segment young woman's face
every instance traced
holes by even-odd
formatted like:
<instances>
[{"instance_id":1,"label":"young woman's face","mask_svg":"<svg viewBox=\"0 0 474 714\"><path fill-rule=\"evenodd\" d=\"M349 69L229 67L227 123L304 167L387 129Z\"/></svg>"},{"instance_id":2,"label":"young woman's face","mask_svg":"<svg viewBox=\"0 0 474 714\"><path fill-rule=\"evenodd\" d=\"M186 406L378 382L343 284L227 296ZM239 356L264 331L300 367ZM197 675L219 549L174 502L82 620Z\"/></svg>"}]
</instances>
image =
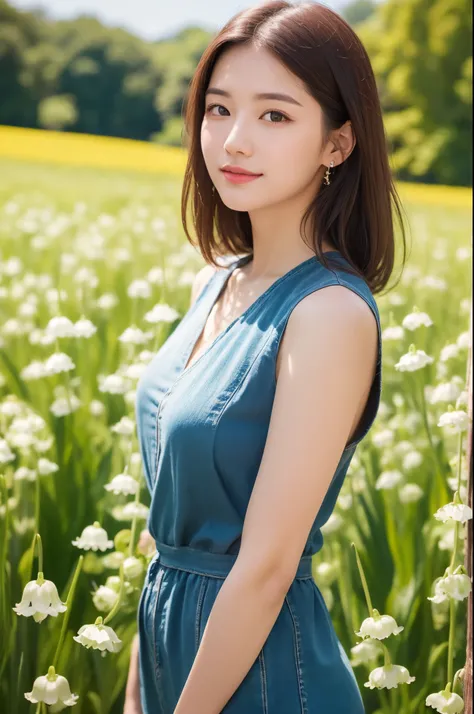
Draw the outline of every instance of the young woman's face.
<instances>
[{"instance_id":1,"label":"young woman's face","mask_svg":"<svg viewBox=\"0 0 474 714\"><path fill-rule=\"evenodd\" d=\"M225 205L234 210L249 211L291 200L300 195L313 199L327 166L322 166L323 125L320 105L307 93L302 82L295 76L266 49L256 49L250 45L233 46L223 53L213 69L205 99L205 112L201 129L201 144L205 163L211 179ZM227 163L262 175L246 183L232 183L221 169ZM256 98L259 93L284 94L289 98ZM215 89L222 90L226 95L214 93Z\"/></svg>"}]
</instances>

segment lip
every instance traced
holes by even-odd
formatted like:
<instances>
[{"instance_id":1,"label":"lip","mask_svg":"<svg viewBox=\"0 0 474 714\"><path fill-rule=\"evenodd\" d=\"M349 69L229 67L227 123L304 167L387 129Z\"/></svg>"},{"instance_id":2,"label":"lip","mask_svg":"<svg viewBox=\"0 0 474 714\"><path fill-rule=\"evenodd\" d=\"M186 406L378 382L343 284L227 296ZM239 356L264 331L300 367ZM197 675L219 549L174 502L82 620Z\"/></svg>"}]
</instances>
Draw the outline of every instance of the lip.
<instances>
[{"instance_id":1,"label":"lip","mask_svg":"<svg viewBox=\"0 0 474 714\"><path fill-rule=\"evenodd\" d=\"M238 166L234 166L226 164L220 170L225 173L229 173L241 175L257 177L263 174L252 172L250 171Z\"/></svg>"}]
</instances>

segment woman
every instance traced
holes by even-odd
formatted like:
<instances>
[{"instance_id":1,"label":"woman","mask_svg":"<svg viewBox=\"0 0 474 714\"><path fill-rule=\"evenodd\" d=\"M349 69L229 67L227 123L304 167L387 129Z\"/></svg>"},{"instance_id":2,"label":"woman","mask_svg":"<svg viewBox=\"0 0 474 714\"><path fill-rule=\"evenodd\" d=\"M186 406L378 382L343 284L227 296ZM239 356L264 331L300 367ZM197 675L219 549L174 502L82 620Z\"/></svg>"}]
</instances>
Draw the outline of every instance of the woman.
<instances>
[{"instance_id":1,"label":"woman","mask_svg":"<svg viewBox=\"0 0 474 714\"><path fill-rule=\"evenodd\" d=\"M377 88L367 55L355 33L338 15L322 5L274 1L247 10L232 18L203 53L191 84L186 111L189 155L182 194L182 220L189 241L186 211L191 199L199 249L208 264L197 276L191 308L151 362L137 388L137 426L147 484L152 497L148 527L158 549L150 565L139 608L139 640L133 648L125 711L159 714L358 714L365 712L358 686L311 570L311 556L322 547L321 527L331 514L356 446L371 428L380 402L382 361L379 314L373 294L385 288L394 267L394 242L391 200L401 215L390 172ZM215 259L240 253L241 257L223 266Z\"/></svg>"}]
</instances>

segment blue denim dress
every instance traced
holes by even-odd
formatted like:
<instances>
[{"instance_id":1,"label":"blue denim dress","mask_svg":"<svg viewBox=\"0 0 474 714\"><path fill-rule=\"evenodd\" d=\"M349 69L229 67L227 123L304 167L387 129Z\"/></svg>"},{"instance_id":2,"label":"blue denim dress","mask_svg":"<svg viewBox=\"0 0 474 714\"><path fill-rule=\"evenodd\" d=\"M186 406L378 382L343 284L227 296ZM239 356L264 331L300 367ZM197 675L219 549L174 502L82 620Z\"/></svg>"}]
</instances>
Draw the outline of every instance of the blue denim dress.
<instances>
[{"instance_id":1,"label":"blue denim dress","mask_svg":"<svg viewBox=\"0 0 474 714\"><path fill-rule=\"evenodd\" d=\"M343 452L306 544L297 571L271 632L244 679L221 711L227 714L364 714L364 705L349 660L336 634L326 605L311 571L312 556L324 545L320 529L332 512L356 446L368 432L377 414L381 391L382 343L378 307L365 280L342 270L345 260L337 251L330 251L331 267L326 269L314 255L279 278L215 338L212 344L185 369L186 362L233 270L252 259L250 254L216 271L179 324L155 355L140 378L136 395L137 430L146 480L151 496L148 526L158 549L149 566L138 612L140 685L143 714L173 714L196 655L213 603L238 554L245 515L265 445L276 386L276 360L279 343L292 310L302 298L325 286L344 285L365 300L373 311L380 332L377 370L359 429Z\"/></svg>"}]
</instances>

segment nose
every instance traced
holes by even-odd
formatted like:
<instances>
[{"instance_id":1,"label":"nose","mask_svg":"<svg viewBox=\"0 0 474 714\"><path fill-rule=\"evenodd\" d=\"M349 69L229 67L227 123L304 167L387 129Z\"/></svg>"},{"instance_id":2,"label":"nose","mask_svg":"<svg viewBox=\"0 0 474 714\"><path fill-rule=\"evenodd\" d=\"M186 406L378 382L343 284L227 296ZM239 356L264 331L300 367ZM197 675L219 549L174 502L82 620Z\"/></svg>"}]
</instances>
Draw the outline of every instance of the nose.
<instances>
[{"instance_id":1,"label":"nose","mask_svg":"<svg viewBox=\"0 0 474 714\"><path fill-rule=\"evenodd\" d=\"M236 154L238 153L250 156L252 152L249 139L244 136L244 129L241 123L235 121L230 131L224 144L225 151L230 154Z\"/></svg>"}]
</instances>

